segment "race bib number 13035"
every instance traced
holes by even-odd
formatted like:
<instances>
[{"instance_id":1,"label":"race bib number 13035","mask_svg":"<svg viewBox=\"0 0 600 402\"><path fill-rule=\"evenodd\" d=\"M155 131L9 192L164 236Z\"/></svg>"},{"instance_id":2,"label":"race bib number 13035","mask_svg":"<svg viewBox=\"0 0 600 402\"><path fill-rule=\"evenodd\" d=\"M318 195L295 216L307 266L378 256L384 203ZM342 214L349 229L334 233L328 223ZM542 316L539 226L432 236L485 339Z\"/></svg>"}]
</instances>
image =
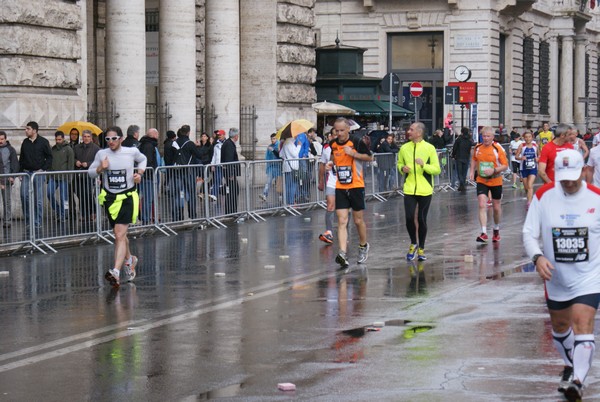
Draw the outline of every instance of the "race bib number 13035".
<instances>
[{"instance_id":1,"label":"race bib number 13035","mask_svg":"<svg viewBox=\"0 0 600 402\"><path fill-rule=\"evenodd\" d=\"M589 231L587 227L579 228L556 228L552 228L552 237L555 262L581 262L589 260L588 237Z\"/></svg>"}]
</instances>

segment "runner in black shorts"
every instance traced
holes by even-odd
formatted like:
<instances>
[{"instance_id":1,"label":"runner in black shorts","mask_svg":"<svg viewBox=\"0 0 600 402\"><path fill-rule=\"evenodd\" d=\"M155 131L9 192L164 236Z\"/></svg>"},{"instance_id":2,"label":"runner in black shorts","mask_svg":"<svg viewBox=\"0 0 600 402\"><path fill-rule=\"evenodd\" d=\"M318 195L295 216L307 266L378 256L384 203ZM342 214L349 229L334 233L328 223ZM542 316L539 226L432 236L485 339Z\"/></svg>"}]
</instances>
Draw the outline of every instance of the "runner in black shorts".
<instances>
[{"instance_id":1,"label":"runner in black shorts","mask_svg":"<svg viewBox=\"0 0 600 402\"><path fill-rule=\"evenodd\" d=\"M127 237L128 225L136 222L139 210L139 198L135 185L140 183L143 174L146 168L147 158L136 148L122 147L123 133L119 127L111 127L106 132L106 139L109 148L98 151L88 171L90 177L95 178L102 173L102 189L98 197L100 205L104 207L115 236L115 252L114 267L106 272L105 277L113 287L118 288L120 284L120 271L124 264L126 281L132 281L136 274L135 268L138 261L137 257L131 254ZM134 173L134 166L137 162L136 173Z\"/></svg>"},{"instance_id":2,"label":"runner in black shorts","mask_svg":"<svg viewBox=\"0 0 600 402\"><path fill-rule=\"evenodd\" d=\"M335 202L338 221L338 241L340 249L335 261L343 268L349 267L349 262L347 256L347 242L348 238L347 227L349 216L349 209L353 210L352 216L359 236L359 244L358 263L366 263L370 246L367 240L367 229L363 217L363 211L365 207L365 191L363 162L372 161L373 157L368 146L359 138L350 138L350 124L346 118L339 118L335 121L333 130L338 137L330 143L332 151L331 159L326 166L326 170L332 170L334 164L337 176L336 189L336 198Z\"/></svg>"}]
</instances>

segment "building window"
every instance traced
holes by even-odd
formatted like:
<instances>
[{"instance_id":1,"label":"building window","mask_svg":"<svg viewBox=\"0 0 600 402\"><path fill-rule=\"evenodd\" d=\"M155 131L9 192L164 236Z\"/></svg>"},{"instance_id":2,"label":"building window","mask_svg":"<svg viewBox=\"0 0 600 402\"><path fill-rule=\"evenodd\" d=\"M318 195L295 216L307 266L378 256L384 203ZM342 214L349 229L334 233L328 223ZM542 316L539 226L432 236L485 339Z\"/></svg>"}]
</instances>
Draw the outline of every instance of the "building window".
<instances>
[{"instance_id":1,"label":"building window","mask_svg":"<svg viewBox=\"0 0 600 402\"><path fill-rule=\"evenodd\" d=\"M549 48L549 43L545 41L539 43L539 85L538 87L539 91L538 95L539 101L539 114L549 115L549 67L550 63Z\"/></svg>"},{"instance_id":2,"label":"building window","mask_svg":"<svg viewBox=\"0 0 600 402\"><path fill-rule=\"evenodd\" d=\"M525 37L523 40L523 113L530 114L534 113L533 109L534 91L534 40L530 37Z\"/></svg>"},{"instance_id":3,"label":"building window","mask_svg":"<svg viewBox=\"0 0 600 402\"><path fill-rule=\"evenodd\" d=\"M440 69L443 69L444 38L442 33L434 32L428 33L408 33L394 34L390 35L390 56L392 70Z\"/></svg>"},{"instance_id":4,"label":"building window","mask_svg":"<svg viewBox=\"0 0 600 402\"><path fill-rule=\"evenodd\" d=\"M598 88L596 94L597 99L596 116L600 118L600 88ZM597 86L600 85L600 73L596 67L596 74ZM596 64L597 62L596 66L600 66L600 57L597 57Z\"/></svg>"},{"instance_id":5,"label":"building window","mask_svg":"<svg viewBox=\"0 0 600 402\"><path fill-rule=\"evenodd\" d=\"M590 79L589 72L590 59L588 54L586 52L585 57L585 97L588 98L589 96L589 83Z\"/></svg>"},{"instance_id":6,"label":"building window","mask_svg":"<svg viewBox=\"0 0 600 402\"><path fill-rule=\"evenodd\" d=\"M158 10L146 10L145 16L146 22L146 32L158 32L159 30L159 14Z\"/></svg>"}]
</instances>

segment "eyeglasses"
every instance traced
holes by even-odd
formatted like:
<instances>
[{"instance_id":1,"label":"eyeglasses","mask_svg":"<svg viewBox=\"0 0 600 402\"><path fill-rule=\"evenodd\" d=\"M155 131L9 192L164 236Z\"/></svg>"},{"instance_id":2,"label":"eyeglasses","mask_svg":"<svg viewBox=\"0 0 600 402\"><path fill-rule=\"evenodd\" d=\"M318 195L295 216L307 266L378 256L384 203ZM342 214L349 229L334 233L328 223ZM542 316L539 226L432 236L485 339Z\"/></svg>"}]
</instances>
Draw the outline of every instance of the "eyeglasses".
<instances>
[{"instance_id":1,"label":"eyeglasses","mask_svg":"<svg viewBox=\"0 0 600 402\"><path fill-rule=\"evenodd\" d=\"M117 136L112 136L114 137L106 137L105 139L108 141L116 141L121 137Z\"/></svg>"}]
</instances>

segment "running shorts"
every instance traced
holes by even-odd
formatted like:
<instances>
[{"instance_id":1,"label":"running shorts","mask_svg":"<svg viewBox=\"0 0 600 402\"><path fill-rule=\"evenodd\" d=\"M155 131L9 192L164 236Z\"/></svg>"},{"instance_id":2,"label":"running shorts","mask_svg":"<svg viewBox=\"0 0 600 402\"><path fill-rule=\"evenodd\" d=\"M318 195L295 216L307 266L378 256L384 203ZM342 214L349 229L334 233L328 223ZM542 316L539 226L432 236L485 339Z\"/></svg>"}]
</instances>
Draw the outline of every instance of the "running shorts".
<instances>
[{"instance_id":1,"label":"running shorts","mask_svg":"<svg viewBox=\"0 0 600 402\"><path fill-rule=\"evenodd\" d=\"M477 182L476 193L477 191L477 196L481 195L485 195L488 196L488 192L491 192L491 195L492 199L498 200L502 199L502 186L488 186L482 183Z\"/></svg>"},{"instance_id":2,"label":"running shorts","mask_svg":"<svg viewBox=\"0 0 600 402\"><path fill-rule=\"evenodd\" d=\"M365 198L365 190L363 186L362 188L338 189L336 187L335 194L335 209L348 209L350 208L355 211L360 211L366 209Z\"/></svg>"},{"instance_id":3,"label":"running shorts","mask_svg":"<svg viewBox=\"0 0 600 402\"><path fill-rule=\"evenodd\" d=\"M112 228L117 224L134 224L137 220L139 212L139 195L135 189L129 189L124 192L115 194L102 189L98 197L99 202L101 206L104 206L107 217Z\"/></svg>"}]
</instances>

